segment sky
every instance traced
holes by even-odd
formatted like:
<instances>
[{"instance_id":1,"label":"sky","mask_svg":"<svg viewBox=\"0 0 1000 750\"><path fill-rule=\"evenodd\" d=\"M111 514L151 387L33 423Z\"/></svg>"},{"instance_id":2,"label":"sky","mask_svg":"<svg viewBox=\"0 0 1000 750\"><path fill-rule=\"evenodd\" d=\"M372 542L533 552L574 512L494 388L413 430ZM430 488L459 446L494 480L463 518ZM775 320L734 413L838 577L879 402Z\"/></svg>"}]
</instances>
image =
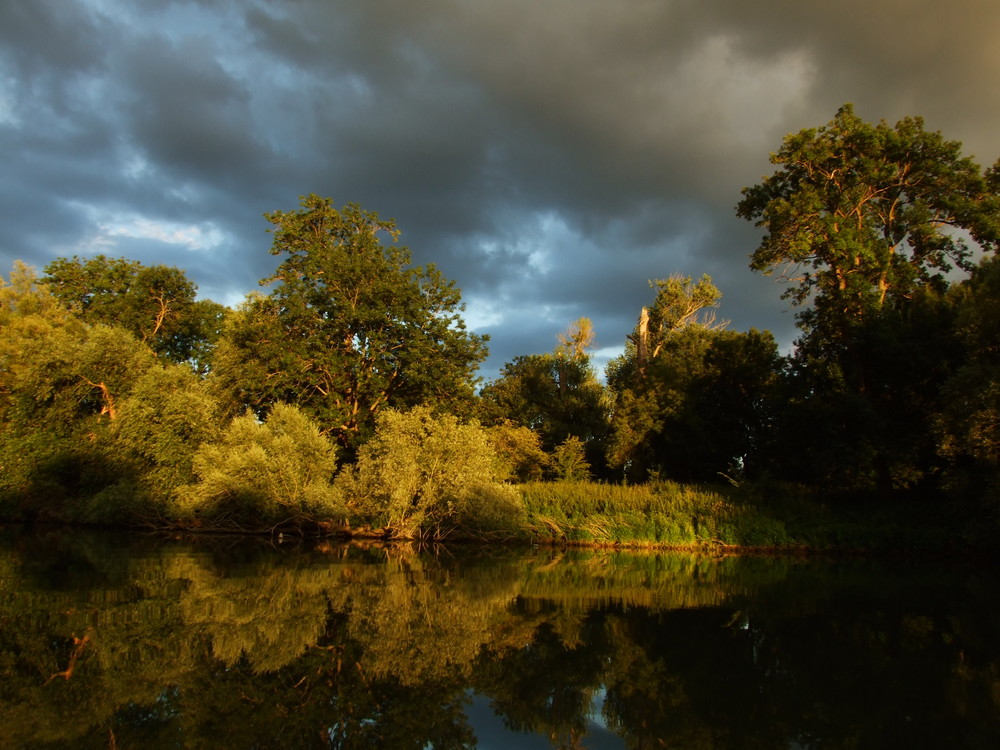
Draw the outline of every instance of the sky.
<instances>
[{"instance_id":1,"label":"sky","mask_svg":"<svg viewBox=\"0 0 1000 750\"><path fill-rule=\"evenodd\" d=\"M314 193L395 219L415 264L433 263L462 290L467 326L490 337L490 356L480 372L488 380L517 355L549 352L570 322L586 316L594 322L597 369L621 351L642 307L653 300L649 280L708 273L723 294L719 313L735 330L770 329L786 352L795 338L794 318L778 281L748 270L762 231L734 215L742 190L775 170L768 160L787 133L824 125L848 101L869 122L918 115L986 167L1000 159L1000 4L994 0L614 0L6 0L0 4L0 274L6 276L16 258L40 270L55 257L99 254L182 267L204 296L234 307L275 268L264 213L297 208L300 195Z\"/></svg>"}]
</instances>

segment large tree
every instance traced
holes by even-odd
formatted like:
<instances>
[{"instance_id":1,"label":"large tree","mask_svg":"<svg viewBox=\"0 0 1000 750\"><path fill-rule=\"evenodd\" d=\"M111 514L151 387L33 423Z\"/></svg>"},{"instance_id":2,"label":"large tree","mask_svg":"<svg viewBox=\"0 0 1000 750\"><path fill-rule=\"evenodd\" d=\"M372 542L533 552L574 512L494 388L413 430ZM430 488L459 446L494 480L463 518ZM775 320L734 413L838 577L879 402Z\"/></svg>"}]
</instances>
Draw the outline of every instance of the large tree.
<instances>
[{"instance_id":1,"label":"large tree","mask_svg":"<svg viewBox=\"0 0 1000 750\"><path fill-rule=\"evenodd\" d=\"M170 513L170 495L176 484L192 481L191 460L197 444L213 436L218 420L217 411L202 382L187 366L163 363L149 347L121 327L86 323L63 307L27 266L16 264L9 284L0 277L0 438L0 515L123 523Z\"/></svg>"},{"instance_id":2,"label":"large tree","mask_svg":"<svg viewBox=\"0 0 1000 750\"><path fill-rule=\"evenodd\" d=\"M946 311L938 303L953 269L971 270L974 255L1000 247L1000 164L985 172L962 152L961 144L924 129L923 120L910 116L893 125L864 123L847 104L828 125L788 135L771 161L780 168L759 184L745 188L736 213L767 230L751 258L751 268L769 274L777 272L791 284L783 296L802 306L797 318L803 332L794 357L795 392L789 400L785 423L807 425L812 440L791 439L805 454L795 460L801 466L828 463L830 471L817 471L816 481L841 480L861 486L878 486L883 492L912 483L933 468L918 456L930 443L927 425L915 425L912 416L932 399L937 382L924 382L948 349L946 320L926 318L929 310Z\"/></svg>"},{"instance_id":3,"label":"large tree","mask_svg":"<svg viewBox=\"0 0 1000 750\"><path fill-rule=\"evenodd\" d=\"M835 316L848 325L890 301L908 298L916 287L957 267L970 270L971 242L984 249L996 249L1000 243L1000 195L996 192L998 166L986 174L972 159L962 155L960 142L945 140L939 132L925 131L921 117L907 117L892 127L883 121L874 126L857 117L851 105L844 105L828 125L788 135L770 161L781 167L759 184L745 188L736 213L767 230L751 261L751 268L768 274L778 271L792 284L785 294L797 304L814 301L817 316ZM807 314L805 323L815 320Z\"/></svg>"},{"instance_id":4,"label":"large tree","mask_svg":"<svg viewBox=\"0 0 1000 750\"><path fill-rule=\"evenodd\" d=\"M656 294L651 305L642 308L635 331L628 337L624 354L608 364L607 381L613 402L611 438L608 443L608 463L621 469L631 481L645 481L651 472L682 480L711 480L736 469L753 471L767 422L767 398L778 370L777 347L770 332L749 331L744 334L727 330L714 314L722 294L707 275L696 282L689 277L677 275L650 283Z\"/></svg>"},{"instance_id":5,"label":"large tree","mask_svg":"<svg viewBox=\"0 0 1000 750\"><path fill-rule=\"evenodd\" d=\"M476 370L486 354L485 338L466 331L459 289L432 265L411 267L408 249L394 244L399 234L394 223L351 203L338 211L327 197L303 196L298 210L266 214L273 227L272 254L284 258L273 275L260 283L271 286L270 294L252 296L230 320L213 360L213 379L236 413L249 406L262 417L275 402L294 403L306 409L326 431L352 449L372 431L375 415L385 407L405 408L422 404L459 408L472 399Z\"/></svg>"}]
</instances>

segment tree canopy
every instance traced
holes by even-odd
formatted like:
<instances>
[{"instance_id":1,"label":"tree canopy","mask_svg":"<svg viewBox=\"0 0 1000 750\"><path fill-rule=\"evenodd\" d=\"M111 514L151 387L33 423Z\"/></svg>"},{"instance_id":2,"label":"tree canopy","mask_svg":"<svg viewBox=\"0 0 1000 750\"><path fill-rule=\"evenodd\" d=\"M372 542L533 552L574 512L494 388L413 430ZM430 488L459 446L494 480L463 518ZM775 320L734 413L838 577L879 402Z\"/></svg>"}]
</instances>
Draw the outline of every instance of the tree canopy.
<instances>
[{"instance_id":1,"label":"tree canopy","mask_svg":"<svg viewBox=\"0 0 1000 750\"><path fill-rule=\"evenodd\" d=\"M535 431L539 436L543 450L551 451L572 437L587 446L590 461L603 463L602 446L607 430L608 411L604 390L591 364L590 353L594 340L593 326L589 319L581 318L570 324L568 328L557 336L557 345L551 353L518 356L504 365L498 378L486 385L481 392L482 408L487 420L495 424L508 421Z\"/></svg>"},{"instance_id":2,"label":"tree canopy","mask_svg":"<svg viewBox=\"0 0 1000 750\"><path fill-rule=\"evenodd\" d=\"M260 283L271 288L270 294L252 296L231 319L216 352L212 377L235 411L250 407L261 416L276 402L300 405L345 446L355 448L373 428L375 415L385 407L405 408L426 403L457 405L472 398L477 368L486 355L485 337L466 331L459 289L433 266L411 266L408 249L394 244L400 235L394 223L351 203L338 211L327 198L310 195L302 198L299 210L266 214L274 226L271 253L284 258L274 274Z\"/></svg>"},{"instance_id":3,"label":"tree canopy","mask_svg":"<svg viewBox=\"0 0 1000 750\"><path fill-rule=\"evenodd\" d=\"M985 174L973 160L962 155L960 142L945 140L939 132L928 132L921 117L906 117L893 127L883 121L873 125L862 120L848 103L824 126L788 135L770 161L780 168L760 183L744 189L736 214L767 230L751 261L751 268L769 274L777 271L792 284L786 293L797 305L813 300L819 314L842 316L850 322L894 299L907 298L917 286L940 278L954 267L970 270L971 241L984 250L996 250L1000 242L1000 196L997 192L997 167Z\"/></svg>"},{"instance_id":4,"label":"tree canopy","mask_svg":"<svg viewBox=\"0 0 1000 750\"><path fill-rule=\"evenodd\" d=\"M546 479L729 482L772 478L874 496L941 491L973 498L996 516L999 483L998 292L1000 285L1000 164L985 171L915 117L890 125L864 123L847 104L828 125L789 135L772 158L779 170L744 191L736 213L765 229L750 268L785 278L802 334L785 357L768 331L733 332L717 316L722 294L710 278L675 274L650 281L652 295L602 382L591 364L595 328L587 317L572 322L549 353L516 356L476 396L477 370L486 355L486 337L466 330L460 291L432 265L414 266L394 223L351 203L338 210L327 197L304 196L296 210L267 213L276 268L236 311L197 297L195 286L180 269L99 255L56 259L41 279L21 263L0 287L0 516L95 522L164 522L257 528L292 523L315 530L348 521L396 535L447 535L456 529L483 534L513 534L525 511L508 482Z\"/></svg>"},{"instance_id":5,"label":"tree canopy","mask_svg":"<svg viewBox=\"0 0 1000 750\"><path fill-rule=\"evenodd\" d=\"M42 281L62 304L88 322L118 326L130 332L162 356L175 363L190 363L198 369L206 369L209 349L219 333L225 308L212 300L196 300L197 287L180 269L163 265L145 266L137 261L98 255L88 259L78 257L58 258L46 266Z\"/></svg>"},{"instance_id":6,"label":"tree canopy","mask_svg":"<svg viewBox=\"0 0 1000 750\"><path fill-rule=\"evenodd\" d=\"M726 323L715 316L722 294L707 274L696 282L689 277L677 275L649 282L655 291L652 304L642 308L634 332L628 337L624 354L608 364L607 379L612 402L611 432L607 447L608 461L632 481L645 481L651 472L675 479L713 480L722 473L749 469L754 463L766 417L767 396L778 371L777 347L770 333L753 330L743 333L726 330Z\"/></svg>"},{"instance_id":7,"label":"tree canopy","mask_svg":"<svg viewBox=\"0 0 1000 750\"><path fill-rule=\"evenodd\" d=\"M942 469L930 424L941 408L941 387L958 356L950 306L943 295L957 271L972 271L976 254L995 252L1000 245L1000 164L984 172L971 158L963 156L961 144L924 129L921 117L906 117L895 125L866 123L846 104L826 126L788 135L771 160L780 169L757 185L745 188L736 212L767 231L751 258L751 268L768 274L778 271L791 285L784 295L802 308L797 319L804 336L798 341L778 431L785 441L779 460L789 460L817 480L879 487L884 494L934 476Z\"/></svg>"}]
</instances>

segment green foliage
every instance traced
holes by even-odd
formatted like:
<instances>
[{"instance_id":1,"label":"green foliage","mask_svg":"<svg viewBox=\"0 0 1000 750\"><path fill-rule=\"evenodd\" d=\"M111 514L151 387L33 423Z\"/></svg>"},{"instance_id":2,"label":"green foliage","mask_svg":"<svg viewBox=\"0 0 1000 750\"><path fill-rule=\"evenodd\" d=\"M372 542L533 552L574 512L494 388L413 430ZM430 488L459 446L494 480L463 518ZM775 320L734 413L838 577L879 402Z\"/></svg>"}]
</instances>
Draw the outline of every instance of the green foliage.
<instances>
[{"instance_id":1,"label":"green foliage","mask_svg":"<svg viewBox=\"0 0 1000 750\"><path fill-rule=\"evenodd\" d=\"M159 366L155 354L124 329L102 325L87 325L65 311L43 286L37 284L33 273L22 265L15 268L10 285L0 287L3 303L0 307L4 335L0 341L0 458L0 512L6 515L80 521L129 522L136 518L122 506L140 503L136 490L140 482L128 450L116 436L118 419L138 380ZM109 503L109 492L117 498Z\"/></svg>"},{"instance_id":2,"label":"green foliage","mask_svg":"<svg viewBox=\"0 0 1000 750\"><path fill-rule=\"evenodd\" d=\"M218 408L201 381L187 365L170 365L157 363L138 374L125 386L116 391L114 418L103 417L92 424L82 441L80 425L71 433L78 442L70 441L57 462L44 464L39 470L49 481L62 475L61 481L71 496L65 511L69 519L104 524L140 524L156 526L172 522L176 517L174 494L178 487L195 480L191 465L195 452L203 442L214 438L219 431L220 417Z\"/></svg>"},{"instance_id":3,"label":"green foliage","mask_svg":"<svg viewBox=\"0 0 1000 750\"><path fill-rule=\"evenodd\" d=\"M995 256L983 260L968 282L955 291L958 309L956 327L967 354L965 361L946 385L946 411L943 422L944 449L948 455L966 455L996 470L1000 467L1000 258Z\"/></svg>"},{"instance_id":4,"label":"green foliage","mask_svg":"<svg viewBox=\"0 0 1000 750\"><path fill-rule=\"evenodd\" d=\"M695 283L690 276L675 274L665 279L651 280L649 286L655 290L654 302L645 312L647 318L645 324L640 321L640 327L631 339L638 348L645 348L647 357L655 358L659 348L671 334L689 326L694 326L712 330L726 327L726 322L717 320L715 313L722 295L709 276L705 274ZM640 354L640 360L645 358Z\"/></svg>"},{"instance_id":5,"label":"green foliage","mask_svg":"<svg viewBox=\"0 0 1000 750\"><path fill-rule=\"evenodd\" d=\"M197 286L179 269L162 265L144 266L137 261L98 255L86 260L77 257L56 259L45 268L46 275L42 280L64 306L87 322L117 326L129 331L166 359L175 363L190 363L200 370L206 369L212 345L220 332L224 307L209 300L195 300Z\"/></svg>"},{"instance_id":6,"label":"green foliage","mask_svg":"<svg viewBox=\"0 0 1000 750\"><path fill-rule=\"evenodd\" d=\"M0 340L0 415L8 429L66 421L62 419L51 420L44 412L51 408L61 386L76 380L65 372L86 329L82 324L59 306L57 300L38 284L33 270L19 262L14 265L9 284L0 277L0 329L4 333Z\"/></svg>"},{"instance_id":7,"label":"green foliage","mask_svg":"<svg viewBox=\"0 0 1000 750\"><path fill-rule=\"evenodd\" d=\"M606 429L606 412L603 389L591 370L588 359L567 359L555 354L519 356L503 367L499 378L485 386L481 392L487 414L495 417L497 421L508 420L538 432L545 450L550 450L572 435L588 443L602 437Z\"/></svg>"},{"instance_id":8,"label":"green foliage","mask_svg":"<svg viewBox=\"0 0 1000 750\"><path fill-rule=\"evenodd\" d=\"M584 481L590 479L590 466L586 458L585 447L582 441L574 436L570 436L555 448L552 454L551 465L557 479L564 481Z\"/></svg>"},{"instance_id":9,"label":"green foliage","mask_svg":"<svg viewBox=\"0 0 1000 750\"><path fill-rule=\"evenodd\" d=\"M381 234L397 240L396 225L352 204L336 211L329 200L312 195L302 198L299 211L269 213L266 218L274 225L272 254L284 257L275 274L260 283L272 285L269 296L252 296L228 324L213 361L212 379L234 413L249 407L261 417L276 402L294 403L307 411L322 427L352 451L371 433L374 417L384 407L404 408L423 403L459 407L472 399L476 368L485 356L484 338L465 331L459 290L432 265L411 268L407 249L381 243Z\"/></svg>"},{"instance_id":10,"label":"green foliage","mask_svg":"<svg viewBox=\"0 0 1000 750\"><path fill-rule=\"evenodd\" d=\"M766 465L777 475L791 480L871 492L875 488L887 490L932 490L948 460L938 450L935 424L949 399L941 389L966 356L955 328L956 312L952 296L930 286L917 289L905 304L894 303L872 313L854 329L850 354L818 334L802 338L777 395Z\"/></svg>"},{"instance_id":11,"label":"green foliage","mask_svg":"<svg viewBox=\"0 0 1000 750\"><path fill-rule=\"evenodd\" d=\"M484 387L481 393L481 412L488 424L510 422L531 429L539 435L543 450L551 451L571 437L578 439L586 448L588 462L602 470L604 463L604 443L608 430L608 406L605 390L593 371L588 351L593 345L593 332L590 320L582 317L557 337L559 342L552 354L519 356L502 368L500 377Z\"/></svg>"},{"instance_id":12,"label":"green foliage","mask_svg":"<svg viewBox=\"0 0 1000 750\"><path fill-rule=\"evenodd\" d=\"M504 421L487 429L487 436L496 454L499 467L498 474L500 478L521 482L541 480L546 473L550 463L550 456L541 448L541 440L538 433L528 427L517 425L509 421Z\"/></svg>"},{"instance_id":13,"label":"green foliage","mask_svg":"<svg viewBox=\"0 0 1000 750\"><path fill-rule=\"evenodd\" d=\"M778 270L792 283L785 295L796 304L810 304L796 316L804 334L798 343L776 423L774 465L785 464L784 475L820 483L833 482L880 493L929 485L941 474L942 458L937 449L934 425L942 408L943 386L963 356L955 332L946 276L954 267L970 271L972 253L1000 248L1000 198L996 181L997 167L985 174L971 159L961 156L961 144L924 130L921 118L906 118L895 125L864 123L847 104L828 125L789 135L772 160L780 169L759 184L745 189L736 213L767 230L752 258L751 267L768 274ZM946 400L961 403L966 397L951 389Z\"/></svg>"},{"instance_id":14,"label":"green foliage","mask_svg":"<svg viewBox=\"0 0 1000 750\"><path fill-rule=\"evenodd\" d=\"M6 327L30 320L46 321L52 324L70 325L75 320L44 285L40 284L35 269L18 260L14 262L8 281L0 275L0 326Z\"/></svg>"},{"instance_id":15,"label":"green foliage","mask_svg":"<svg viewBox=\"0 0 1000 750\"><path fill-rule=\"evenodd\" d=\"M396 537L428 536L442 539L457 529L483 534L511 534L519 529L524 514L517 491L499 481L505 469L498 460L487 431L476 422L464 423L452 415L435 415L428 407L418 407L408 412L386 410L379 415L374 437L361 448L355 468L342 474L340 485L356 511Z\"/></svg>"},{"instance_id":16,"label":"green foliage","mask_svg":"<svg viewBox=\"0 0 1000 750\"><path fill-rule=\"evenodd\" d=\"M217 441L201 444L193 459L193 470L199 481L178 490L178 512L187 519L197 519L206 526L258 528L311 520L343 517L344 506L332 480L336 467L336 450L311 419L295 406L277 403L262 423L252 412L232 419Z\"/></svg>"},{"instance_id":17,"label":"green foliage","mask_svg":"<svg viewBox=\"0 0 1000 750\"><path fill-rule=\"evenodd\" d=\"M641 485L612 485L577 482L532 483L521 486L533 532L540 539L586 543L673 546L718 545L776 547L792 545L793 541L782 521L748 504L731 499L717 491L663 481Z\"/></svg>"},{"instance_id":18,"label":"green foliage","mask_svg":"<svg viewBox=\"0 0 1000 750\"><path fill-rule=\"evenodd\" d=\"M970 250L963 236L950 230L961 227L982 248L996 249L1000 240L1000 199L977 164L961 155L961 143L944 140L940 133L924 131L922 118L905 118L891 128L885 121L872 126L856 116L851 105L843 105L829 125L789 135L771 161L780 168L760 184L745 189L736 213L768 230L752 259L752 268L768 273L780 268L793 283L785 295L798 304L813 299L819 314L854 320L891 299L907 297L914 289L955 265L967 269Z\"/></svg>"},{"instance_id":19,"label":"green foliage","mask_svg":"<svg viewBox=\"0 0 1000 750\"><path fill-rule=\"evenodd\" d=\"M970 498L992 518L989 526L1000 529L1000 258L985 258L967 282L951 289L956 312L955 331L964 349L964 357L942 385L942 407L933 415L935 431L941 455L947 460L946 482L950 489Z\"/></svg>"},{"instance_id":20,"label":"green foliage","mask_svg":"<svg viewBox=\"0 0 1000 750\"><path fill-rule=\"evenodd\" d=\"M173 496L177 488L194 482L193 460L196 451L204 443L210 443L218 438L222 422L221 411L202 381L187 367L180 364L150 369L137 380L130 394L123 402L112 435L118 455L128 460L139 477L145 516L162 520L174 516Z\"/></svg>"},{"instance_id":21,"label":"green foliage","mask_svg":"<svg viewBox=\"0 0 1000 750\"><path fill-rule=\"evenodd\" d=\"M781 366L772 334L752 329L744 334L725 330L710 316L697 316L707 303L716 304L719 294L706 276L696 286L688 279L673 278L660 283L652 311L645 311L622 356L608 365L608 389L613 396L612 428L607 460L633 482L645 481L652 471L685 481L711 481L721 473L754 472L770 419L771 395Z\"/></svg>"}]
</instances>

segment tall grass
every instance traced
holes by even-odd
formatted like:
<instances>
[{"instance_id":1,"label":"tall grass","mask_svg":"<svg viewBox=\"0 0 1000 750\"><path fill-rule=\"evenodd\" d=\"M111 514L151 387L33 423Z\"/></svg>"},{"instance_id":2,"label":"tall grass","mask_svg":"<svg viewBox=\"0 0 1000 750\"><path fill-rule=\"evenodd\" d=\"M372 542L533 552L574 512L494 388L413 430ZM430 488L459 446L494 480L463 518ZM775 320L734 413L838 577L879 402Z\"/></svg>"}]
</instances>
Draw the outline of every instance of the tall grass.
<instances>
[{"instance_id":1,"label":"tall grass","mask_svg":"<svg viewBox=\"0 0 1000 750\"><path fill-rule=\"evenodd\" d=\"M715 545L770 547L788 546L795 543L782 521L725 491L663 481L634 486L565 481L561 482L524 484L519 486L527 508L531 533L537 541L669 546Z\"/></svg>"},{"instance_id":2,"label":"tall grass","mask_svg":"<svg viewBox=\"0 0 1000 750\"><path fill-rule=\"evenodd\" d=\"M528 514L528 534L539 543L556 543L664 547L726 547L784 549L808 549L813 551L931 553L965 549L977 541L964 520L937 499L903 496L893 501L851 496L832 490L820 491L768 481L738 485L700 486L655 480L643 485L614 485L585 482L528 483L519 486Z\"/></svg>"}]
</instances>

